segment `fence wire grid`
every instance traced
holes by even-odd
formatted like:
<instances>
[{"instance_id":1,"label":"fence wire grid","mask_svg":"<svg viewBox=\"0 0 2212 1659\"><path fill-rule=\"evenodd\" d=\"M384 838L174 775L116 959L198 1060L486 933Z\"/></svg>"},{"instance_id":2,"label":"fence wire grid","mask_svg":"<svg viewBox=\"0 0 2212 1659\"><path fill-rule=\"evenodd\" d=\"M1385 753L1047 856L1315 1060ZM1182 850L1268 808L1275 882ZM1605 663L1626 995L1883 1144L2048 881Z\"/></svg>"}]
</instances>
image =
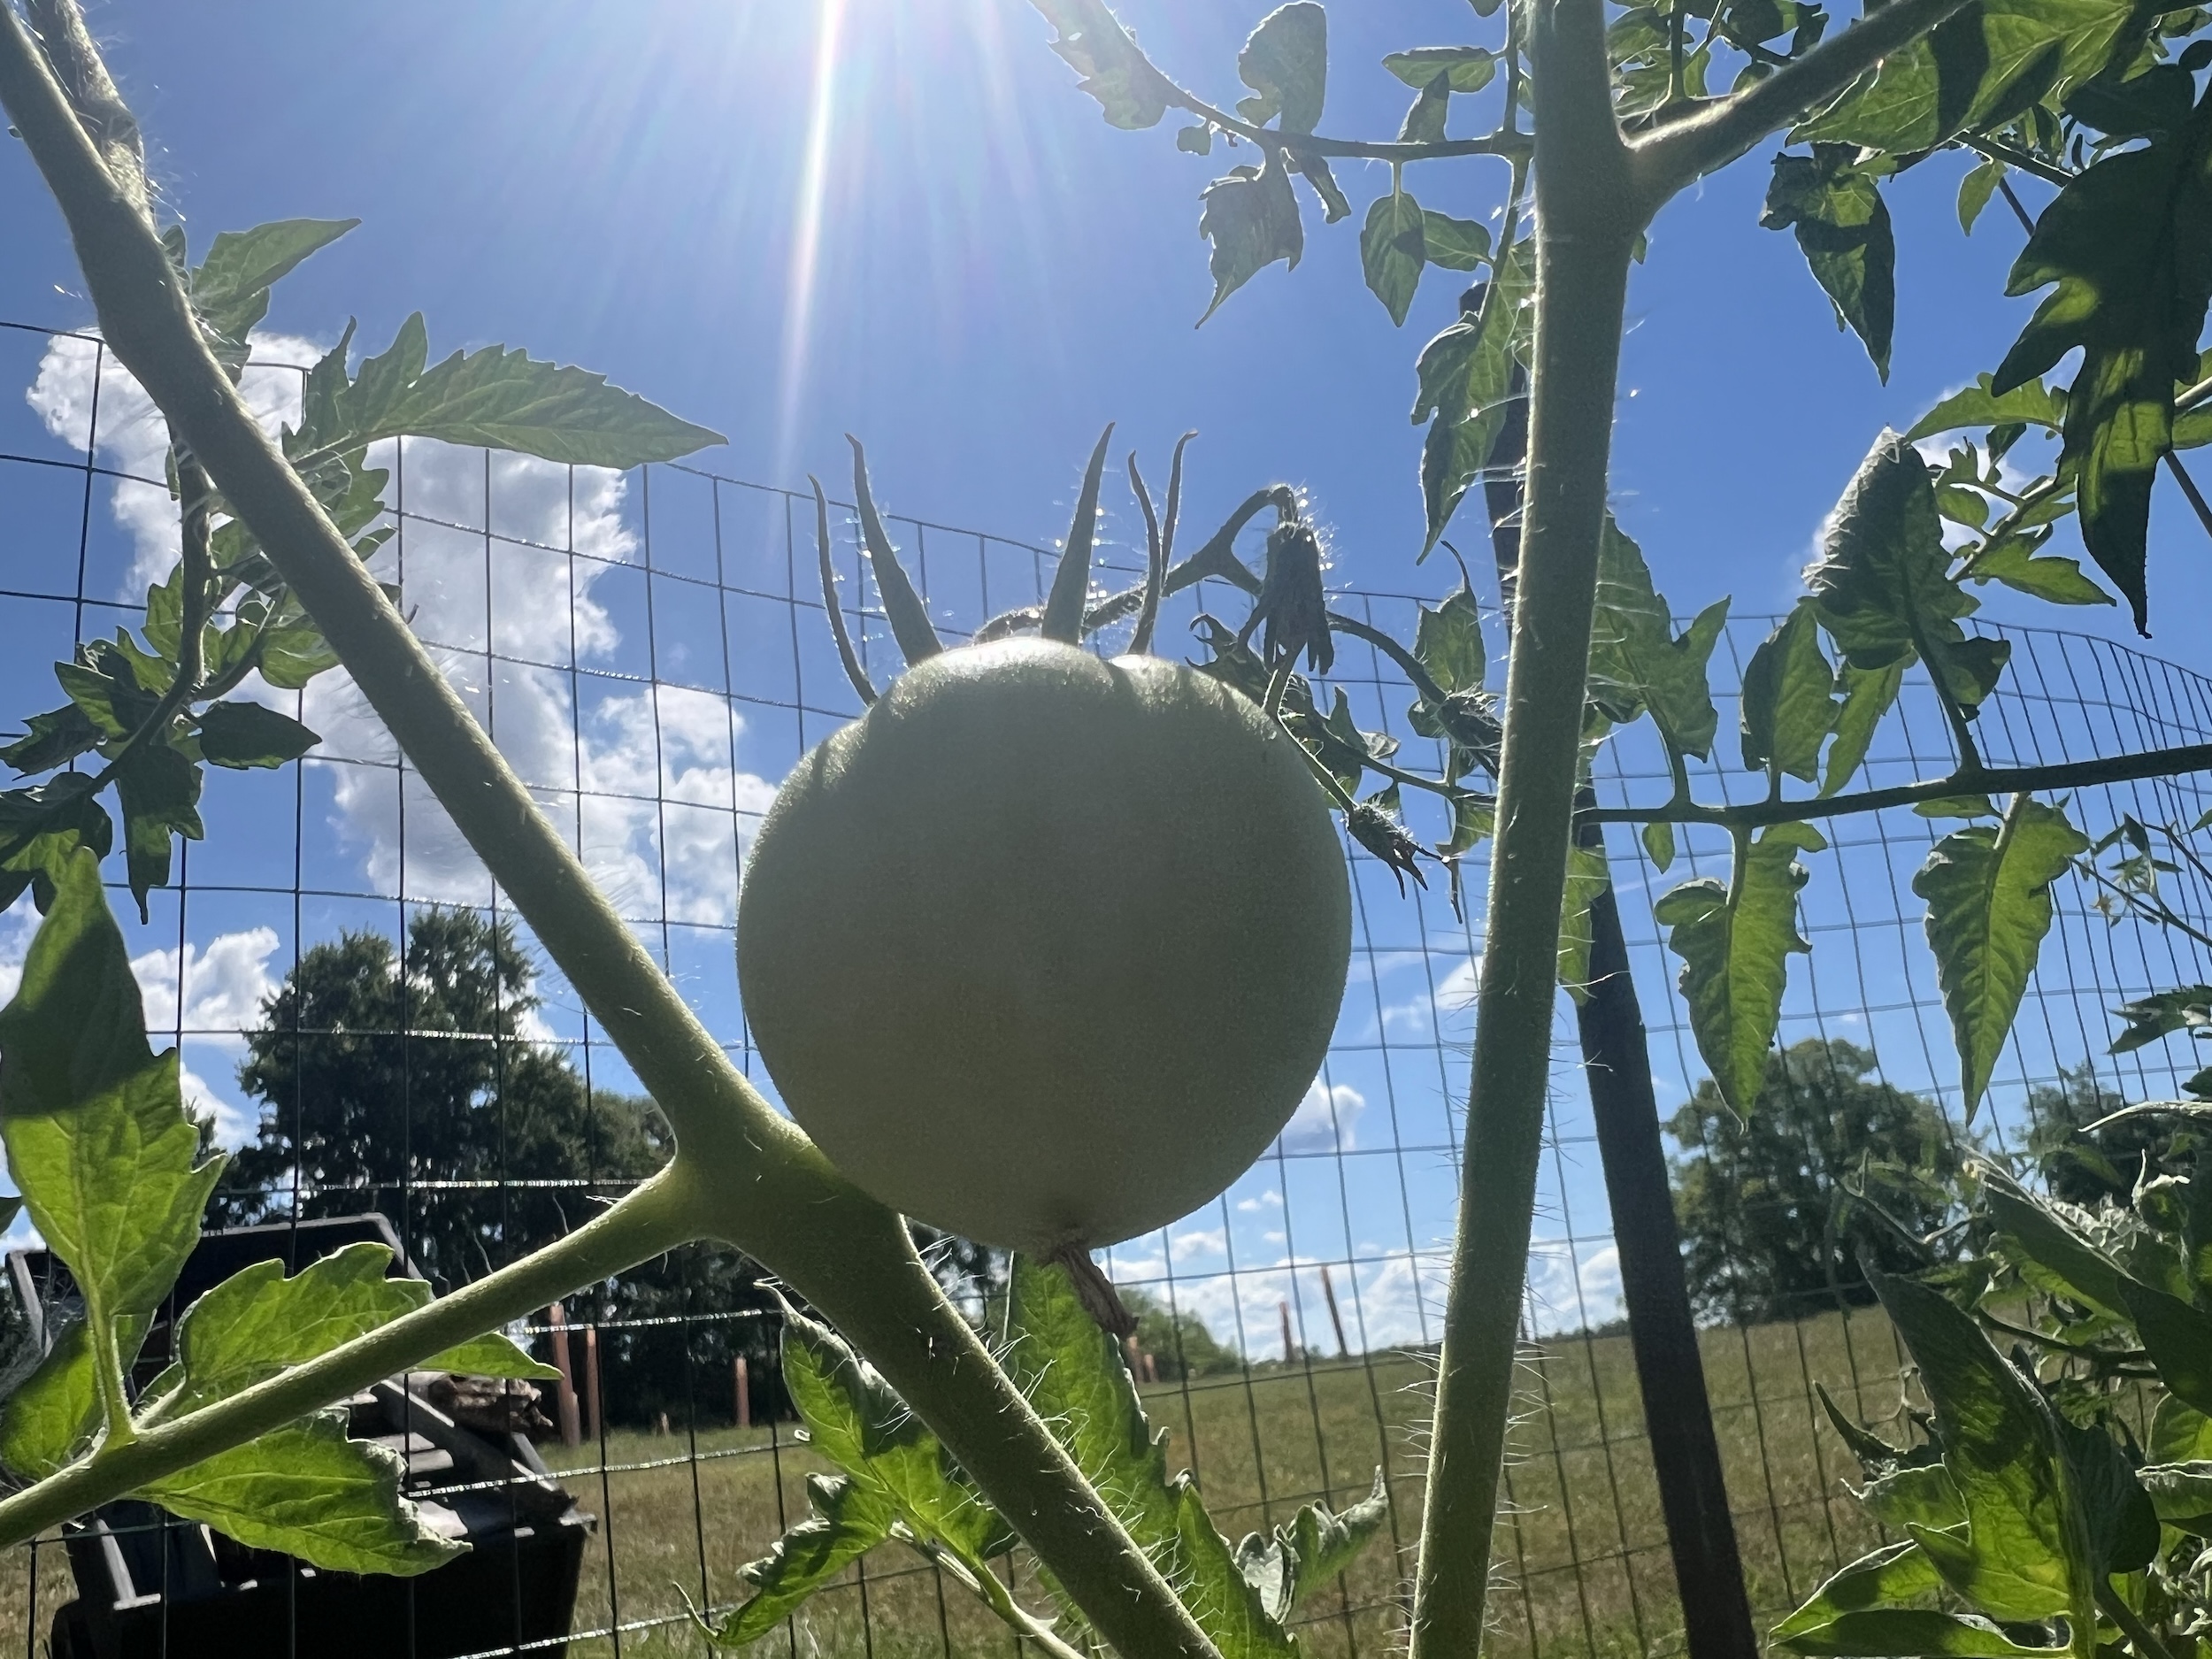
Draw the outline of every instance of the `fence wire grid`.
<instances>
[{"instance_id":1,"label":"fence wire grid","mask_svg":"<svg viewBox=\"0 0 2212 1659\"><path fill-rule=\"evenodd\" d=\"M773 1095L746 1038L733 959L734 899L749 835L798 756L860 710L835 658L814 572L811 498L679 465L617 475L411 441L381 446L396 528L377 565L477 713L733 1061ZM1104 1257L1114 1279L1168 1312L1145 1403L1230 1537L1363 1497L1379 1467L1394 1498L1386 1539L1302 1615L1301 1639L1317 1655L1393 1652L1419 1517L1425 1415L1456 1191L1483 877L1469 870L1466 914L1356 855L1354 969L1325 1069L1275 1148L1215 1205ZM281 771L216 775L202 804L206 825L142 922L118 902L152 1026L180 1045L190 1091L230 1146L249 1145L300 1102L245 1089L238 1071L267 1003L319 946L366 935L399 953L418 918L457 910L510 925L535 969L535 1005L495 1012L496 1053L553 1056L592 1097L636 1093L636 1080L337 672L300 694L262 694L322 733L321 746ZM602 1404L578 1445L541 1444L554 1475L593 1517L567 1650L580 1655L700 1650L684 1601L718 1614L744 1597L737 1570L806 1513L805 1475L827 1467L795 1437L772 1374L772 1318L725 1263L646 1303L615 1287L562 1310L572 1360ZM1494 1650L1531 1658L1679 1651L1680 1623L1571 1014L1564 998L1528 1303L1525 1395L1495 1553ZM1832 821L1802 900L1810 956L1793 956L1780 1041L1841 1040L1869 1051L1875 1079L1933 1102L1949 1135L2001 1149L2024 1145L2043 1090L2093 1083L2127 1101L2168 1096L2195 1066L2181 1040L2111 1057L2112 1008L2133 995L2208 977L2195 946L2175 932L2108 921L2086 883L2061 879L2055 923L1992 1094L1970 1128L1910 877L1947 824L1901 811ZM0 565L0 712L16 720L56 701L50 664L142 614L144 589L175 557L158 418L94 337L0 324L0 377L27 390L0 407L0 511L12 534ZM1703 1330L1704 1359L1752 1601L1764 1624L1878 1536L1841 1486L1857 1470L1819 1414L1815 1381L1870 1422L1898 1412L1901 1354L1880 1313L1822 1290ZM2212 739L2212 681L2121 645L2059 630L2008 630L2014 661L1976 727L1992 764L2058 762ZM632 1178L598 1168L548 1178L519 1151L489 1172L453 1179L411 1167L400 1148L352 1187L280 1182L260 1202L271 1218L377 1210L411 1248L459 1205L491 1205L481 1266L498 1265L511 1230L572 1224ZM879 1553L765 1642L791 1655L963 1655L1023 1646L920 1557ZM1727 836L1690 828L1666 872L1618 826L1608 843L1663 1113L1689 1102L1703 1077L1649 900L1682 878L1727 872ZM891 530L945 634L1043 595L1053 549L892 514ZM37 1658L75 1585L58 1535L18 1549L0 1571L0 1645ZM1947 726L1924 686L1911 682L1866 765L1870 786L1942 775L1953 762ZM1400 739L1409 764L1431 764L1404 718L1411 692L1371 647L1340 636L1334 677L1361 726ZM2188 826L2208 804L2197 777L2082 789L2069 810L2094 836L2122 818ZM899 661L844 511L835 515L841 604L879 684ZM1607 804L1663 800L1669 769L1647 732L1630 730L1601 751L1596 782ZM249 398L272 419L296 411L307 342L249 371ZM1159 636L1172 653L1202 609L1240 618L1241 598L1210 582L1173 601ZM1413 637L1414 595L1356 590L1334 602L1402 640ZM1729 688L1771 619L1738 618L1728 627L1713 680ZM27 899L0 922L0 991L10 988L35 921ZM1109 519L1102 580L1138 573L1125 511ZM2202 923L2212 899L2185 870L2168 879L2168 902ZM1755 787L1717 766L1692 767L1701 800ZM741 1428L732 1362L748 1359L756 1421ZM303 1067L333 1033L298 1025L288 1051ZM391 1031L403 1051L471 1033ZM503 1111L503 1069L472 1110ZM317 1632L294 1624L289 1651L317 1654ZM1733 695L1720 696L1724 754L1735 729ZM1443 836L1409 799L1416 832ZM519 1334L549 1343L549 1316ZM419 1631L415 1653L452 1652Z\"/></svg>"}]
</instances>

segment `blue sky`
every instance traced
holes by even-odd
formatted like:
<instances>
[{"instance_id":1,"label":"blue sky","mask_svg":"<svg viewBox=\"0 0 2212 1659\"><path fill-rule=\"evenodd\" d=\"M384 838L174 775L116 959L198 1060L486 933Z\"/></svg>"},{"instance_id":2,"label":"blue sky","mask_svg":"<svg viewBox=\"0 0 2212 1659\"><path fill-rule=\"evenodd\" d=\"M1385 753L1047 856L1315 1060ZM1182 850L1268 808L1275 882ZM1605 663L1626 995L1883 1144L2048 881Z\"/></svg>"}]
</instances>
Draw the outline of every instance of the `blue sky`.
<instances>
[{"instance_id":1,"label":"blue sky","mask_svg":"<svg viewBox=\"0 0 2212 1659\"><path fill-rule=\"evenodd\" d=\"M153 173L199 248L217 231L288 216L361 216L364 227L284 282L269 323L271 352L300 356L357 316L372 350L421 308L436 352L499 341L591 367L730 437L713 469L777 486L842 476L846 429L868 438L879 495L897 511L1043 542L1063 534L1083 456L1108 419L1161 475L1174 434L1194 426L1187 523L1201 532L1256 485L1283 478L1310 492L1345 585L1440 595L1447 572L1421 566L1412 360L1452 315L1460 279L1434 271L1400 330L1361 285L1355 225L1310 220L1304 264L1263 273L1198 329L1210 291L1196 193L1225 163L1178 153L1171 132L1109 129L1018 0L423 4L343 9L235 0L183 8L109 0L93 19L153 141ZM1997 363L2032 302L1999 298L2019 234L1999 203L1968 240L1953 217L1959 160L1939 157L1890 187L1901 250L1896 373L1885 387L1809 276L1792 239L1756 226L1767 167L1755 156L1670 207L1633 280L1616 443L1615 508L1680 611L1732 592L1740 618L1785 609L1821 519L1873 437ZM1392 1145L1437 1144L1458 1063L1439 1069L1435 1022L1465 1036L1451 984L1466 955L1441 900L1408 905L1367 865L1371 974L1355 983L1342 1053L1297 1132L1311 1161L1276 1160L1171 1240L1139 1250L1136 1272L1427 1245L1448 1225L1450 1175L1438 1156L1383 1156ZM692 691L649 709L632 683L514 672L499 680L503 741L517 757L553 756L607 792L664 798L654 812L604 806L594 856L725 1033L734 1018L722 923L735 882L730 813L756 810L796 753L797 733ZM327 765L289 781L218 777L200 879L246 886L290 864L295 804L308 885L396 895L398 800L371 771ZM133 933L150 983L196 961L197 986L152 1011L202 1033L185 1057L219 1097L237 1048L221 1035L303 943L396 912L351 898L294 905L286 895L213 894ZM1409 95L1377 65L1386 50L1491 36L1459 0L1336 7L1326 131L1388 136ZM634 670L645 635L634 559L637 491L588 499L582 536L610 560L573 610L522 611L497 649L536 658L582 622L581 669ZM58 218L19 147L0 147L0 318L75 327L90 321ZM1122 10L1167 69L1223 104L1235 99L1234 51L1263 8L1133 0ZM2212 643L2187 622L2210 596L2193 521L2162 480L2151 565L2156 651L2212 669ZM483 649L472 539L419 530L411 588L448 647ZM15 399L42 369L40 342L0 354L0 433L8 447L58 455L70 429L65 361L37 408ZM95 598L123 598L163 542L159 508L123 499L96 513ZM19 610L5 716L44 705L44 661L69 644L60 615ZM1408 177L1426 206L1486 219L1504 183L1500 165L1439 163ZM467 864L413 804L410 897L469 897ZM1602 1233L1590 1160L1570 1152L1547 1174L1548 1228ZM556 541L547 478L503 470L495 531ZM1601 1244L1570 1248L1548 1292L1570 1325L1578 1289L1610 1312ZM472 525L468 478L423 456L410 506ZM2118 610L2055 611L1999 592L1991 616L2127 635ZM316 706L330 756L375 753L377 736L339 699ZM1925 1002L1909 967L1861 969L1848 1002ZM782 580L780 540L736 548L737 580ZM1277 1288L1206 1305L1219 1321L1258 1306L1263 1352ZM1388 174L1348 163L1338 175L1361 213ZM534 570L518 543L492 582L527 589ZM1396 1029L1430 1074L1395 1072L1383 1038ZM1671 964L1641 960L1647 1003L1664 1007ZM1411 1263L1377 1271L1377 1303L1409 1293ZM2020 1075L2079 1057L2051 1037ZM1110 487L1108 536L1130 534L1125 495ZM47 527L73 526L72 503L49 492ZM634 771L649 736L664 749L660 772ZM1269 1225L1286 1194L1306 1232ZM663 524L684 522L681 497L656 496ZM1671 1094L1698 1070L1678 1048ZM581 1030L555 998L553 1035ZM35 520L12 472L17 527ZM1801 975L1793 1018L1815 1020ZM0 564L42 557L19 538Z\"/></svg>"}]
</instances>

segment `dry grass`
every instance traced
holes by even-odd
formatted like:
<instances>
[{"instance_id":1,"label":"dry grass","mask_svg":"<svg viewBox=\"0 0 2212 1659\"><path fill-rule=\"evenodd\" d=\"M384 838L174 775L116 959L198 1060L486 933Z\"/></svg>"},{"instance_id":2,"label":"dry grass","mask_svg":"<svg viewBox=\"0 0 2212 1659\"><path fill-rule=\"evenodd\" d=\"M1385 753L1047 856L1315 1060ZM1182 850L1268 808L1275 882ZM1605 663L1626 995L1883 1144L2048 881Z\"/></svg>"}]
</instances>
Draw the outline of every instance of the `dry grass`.
<instances>
[{"instance_id":1,"label":"dry grass","mask_svg":"<svg viewBox=\"0 0 2212 1659\"><path fill-rule=\"evenodd\" d=\"M1510 1583L1494 1601L1498 1655L1644 1655L1680 1650L1679 1616L1626 1338L1563 1339L1530 1369L1510 1485L1517 1514L1500 1539L1498 1570ZM1219 1526L1232 1536L1282 1520L1316 1496L1340 1505L1363 1495L1379 1464L1387 1467L1396 1500L1389 1533L1336 1586L1310 1603L1302 1645L1317 1659L1393 1651L1399 1580L1417 1533L1425 1371L1418 1358L1395 1353L1146 1390L1151 1416L1171 1433L1171 1463L1194 1466ZM608 1436L605 1447L548 1451L601 1528L587 1549L571 1653L586 1659L626 1655L707 1652L683 1617L683 1595L723 1609L742 1594L735 1571L805 1512L804 1475L823 1466L785 1428ZM1870 1420L1895 1409L1897 1352L1878 1311L1790 1324L1706 1333L1707 1367L1754 1604L1764 1615L1784 1610L1837 1563L1870 1547L1874 1534L1839 1484L1854 1469L1818 1414L1809 1381L1816 1378ZM1017 1652L1004 1628L910 1553L884 1550L758 1649L763 1653L897 1659ZM42 1654L51 1609L72 1593L60 1550L39 1550L39 1632L27 1641L29 1572L21 1552L0 1579L0 1653Z\"/></svg>"}]
</instances>

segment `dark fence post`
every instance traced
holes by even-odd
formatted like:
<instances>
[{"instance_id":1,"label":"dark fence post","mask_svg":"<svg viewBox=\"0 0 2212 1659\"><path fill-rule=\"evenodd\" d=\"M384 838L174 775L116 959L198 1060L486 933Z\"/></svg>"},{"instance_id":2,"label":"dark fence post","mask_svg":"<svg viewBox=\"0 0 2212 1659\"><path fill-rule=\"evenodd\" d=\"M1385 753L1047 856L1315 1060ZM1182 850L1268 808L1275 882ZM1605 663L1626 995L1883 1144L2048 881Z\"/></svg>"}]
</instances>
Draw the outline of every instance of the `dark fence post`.
<instances>
[{"instance_id":1,"label":"dark fence post","mask_svg":"<svg viewBox=\"0 0 2212 1659\"><path fill-rule=\"evenodd\" d=\"M1592 902L1588 995L1578 1010L1578 1034L1609 1198L1635 1363L1691 1659L1759 1659L1681 1255L1642 1021L1614 892L1609 883ZM1509 383L1510 403L1486 471L1484 488L1503 610L1510 617L1517 576L1527 428L1526 379L1517 364ZM1602 826L1585 822L1578 831L1579 845L1603 848ZM1485 293L1479 284L1462 299L1463 312L1479 312ZM1595 804L1586 789L1578 804Z\"/></svg>"}]
</instances>

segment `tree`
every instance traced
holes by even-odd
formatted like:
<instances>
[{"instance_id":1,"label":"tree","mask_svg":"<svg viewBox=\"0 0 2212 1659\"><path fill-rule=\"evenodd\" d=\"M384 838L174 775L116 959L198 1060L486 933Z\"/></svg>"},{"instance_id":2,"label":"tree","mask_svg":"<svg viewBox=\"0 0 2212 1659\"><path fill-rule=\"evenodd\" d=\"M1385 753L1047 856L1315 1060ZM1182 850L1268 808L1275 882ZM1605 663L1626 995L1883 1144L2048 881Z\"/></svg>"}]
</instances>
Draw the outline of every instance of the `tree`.
<instances>
[{"instance_id":1,"label":"tree","mask_svg":"<svg viewBox=\"0 0 2212 1659\"><path fill-rule=\"evenodd\" d=\"M1940 1187L1958 1173L1958 1139L1932 1102L1874 1079L1875 1055L1844 1041L1809 1039L1769 1056L1755 1109L1740 1119L1709 1078L1669 1125L1687 1156L1673 1165L1676 1210L1685 1241L1685 1266L1694 1301L1706 1316L1748 1323L1786 1317L1841 1297L1855 1304L1873 1301L1856 1252L1866 1247L1886 1271L1924 1265L1888 1225L1853 1225L1839 1212L1847 1181L1873 1194L1889 1218L1915 1233L1926 1235L1951 1217L1951 1204Z\"/></svg>"},{"instance_id":2,"label":"tree","mask_svg":"<svg viewBox=\"0 0 2212 1659\"><path fill-rule=\"evenodd\" d=\"M1244 1359L1234 1350L1219 1342L1200 1317L1187 1310L1173 1310L1144 1292L1124 1289L1120 1294L1127 1310L1136 1320L1134 1340L1140 1351L1152 1354L1159 1379L1168 1381L1236 1372L1243 1369Z\"/></svg>"}]
</instances>

